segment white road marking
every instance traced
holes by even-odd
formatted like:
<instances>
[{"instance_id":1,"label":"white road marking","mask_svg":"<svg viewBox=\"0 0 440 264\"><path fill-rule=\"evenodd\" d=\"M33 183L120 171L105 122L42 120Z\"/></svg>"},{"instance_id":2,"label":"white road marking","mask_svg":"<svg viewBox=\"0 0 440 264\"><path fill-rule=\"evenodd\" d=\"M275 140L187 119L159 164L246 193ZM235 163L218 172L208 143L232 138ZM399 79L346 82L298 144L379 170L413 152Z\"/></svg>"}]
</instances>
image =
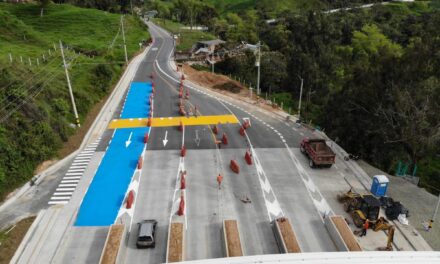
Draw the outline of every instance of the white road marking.
<instances>
[{"instance_id":1,"label":"white road marking","mask_svg":"<svg viewBox=\"0 0 440 264\"><path fill-rule=\"evenodd\" d=\"M72 192L56 192L52 195L56 196L71 195L74 193Z\"/></svg>"},{"instance_id":2,"label":"white road marking","mask_svg":"<svg viewBox=\"0 0 440 264\"><path fill-rule=\"evenodd\" d=\"M66 204L69 202L67 201L49 201L48 204L53 204L51 205L60 204Z\"/></svg>"}]
</instances>

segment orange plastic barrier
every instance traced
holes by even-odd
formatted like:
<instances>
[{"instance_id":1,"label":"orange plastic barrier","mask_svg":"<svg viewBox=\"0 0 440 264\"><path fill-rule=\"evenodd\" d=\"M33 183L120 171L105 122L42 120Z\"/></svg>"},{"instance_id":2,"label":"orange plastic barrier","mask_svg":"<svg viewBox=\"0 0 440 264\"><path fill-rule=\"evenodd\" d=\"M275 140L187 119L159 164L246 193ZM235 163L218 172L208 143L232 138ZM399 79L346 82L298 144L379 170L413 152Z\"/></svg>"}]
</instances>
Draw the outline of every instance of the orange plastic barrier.
<instances>
[{"instance_id":1,"label":"orange plastic barrier","mask_svg":"<svg viewBox=\"0 0 440 264\"><path fill-rule=\"evenodd\" d=\"M182 190L185 189L186 185L186 181L185 174L181 174L181 188Z\"/></svg>"},{"instance_id":2,"label":"orange plastic barrier","mask_svg":"<svg viewBox=\"0 0 440 264\"><path fill-rule=\"evenodd\" d=\"M250 126L250 124L248 120L247 120L243 123L242 127L245 129L249 128Z\"/></svg>"},{"instance_id":3,"label":"orange plastic barrier","mask_svg":"<svg viewBox=\"0 0 440 264\"><path fill-rule=\"evenodd\" d=\"M126 209L130 209L131 208L134 201L134 191L132 190L131 189L127 197L126 204Z\"/></svg>"},{"instance_id":4,"label":"orange plastic barrier","mask_svg":"<svg viewBox=\"0 0 440 264\"><path fill-rule=\"evenodd\" d=\"M140 156L138 160L137 169L142 169L143 161L142 156Z\"/></svg>"},{"instance_id":5,"label":"orange plastic barrier","mask_svg":"<svg viewBox=\"0 0 440 264\"><path fill-rule=\"evenodd\" d=\"M245 136L245 130L243 126L241 126L239 132L241 136Z\"/></svg>"},{"instance_id":6,"label":"orange plastic barrier","mask_svg":"<svg viewBox=\"0 0 440 264\"><path fill-rule=\"evenodd\" d=\"M229 144L228 143L228 139L226 134L224 132L222 138L222 143L225 145Z\"/></svg>"},{"instance_id":7,"label":"orange plastic barrier","mask_svg":"<svg viewBox=\"0 0 440 264\"><path fill-rule=\"evenodd\" d=\"M182 193L180 202L179 207L177 214L180 216L184 215L184 211L185 203L183 193Z\"/></svg>"},{"instance_id":8,"label":"orange plastic barrier","mask_svg":"<svg viewBox=\"0 0 440 264\"><path fill-rule=\"evenodd\" d=\"M249 150L247 150L245 155L245 159L248 165L252 165L252 156Z\"/></svg>"},{"instance_id":9,"label":"orange plastic barrier","mask_svg":"<svg viewBox=\"0 0 440 264\"><path fill-rule=\"evenodd\" d=\"M186 153L186 147L184 146L182 146L181 151L181 157L185 157Z\"/></svg>"},{"instance_id":10,"label":"orange plastic barrier","mask_svg":"<svg viewBox=\"0 0 440 264\"><path fill-rule=\"evenodd\" d=\"M147 122L147 126L150 127L151 127L151 117L149 117Z\"/></svg>"},{"instance_id":11,"label":"orange plastic barrier","mask_svg":"<svg viewBox=\"0 0 440 264\"><path fill-rule=\"evenodd\" d=\"M238 175L240 170L238 165L236 161L235 160L231 160L230 165L231 170L236 173L237 173Z\"/></svg>"}]
</instances>

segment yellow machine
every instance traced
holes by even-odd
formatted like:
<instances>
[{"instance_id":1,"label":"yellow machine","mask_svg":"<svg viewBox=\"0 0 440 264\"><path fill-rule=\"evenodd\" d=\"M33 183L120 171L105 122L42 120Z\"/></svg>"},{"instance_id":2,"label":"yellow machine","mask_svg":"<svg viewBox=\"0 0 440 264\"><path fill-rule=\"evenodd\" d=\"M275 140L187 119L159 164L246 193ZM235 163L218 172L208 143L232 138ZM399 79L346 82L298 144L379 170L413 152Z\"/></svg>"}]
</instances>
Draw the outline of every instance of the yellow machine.
<instances>
[{"instance_id":1,"label":"yellow machine","mask_svg":"<svg viewBox=\"0 0 440 264\"><path fill-rule=\"evenodd\" d=\"M341 194L337 197L339 202L343 203L345 211L349 213L352 216L354 224L359 228L361 228L366 220L367 219L374 224L379 217L380 206L380 202L373 195L365 194L365 195L354 192L351 189L346 193Z\"/></svg>"}]
</instances>

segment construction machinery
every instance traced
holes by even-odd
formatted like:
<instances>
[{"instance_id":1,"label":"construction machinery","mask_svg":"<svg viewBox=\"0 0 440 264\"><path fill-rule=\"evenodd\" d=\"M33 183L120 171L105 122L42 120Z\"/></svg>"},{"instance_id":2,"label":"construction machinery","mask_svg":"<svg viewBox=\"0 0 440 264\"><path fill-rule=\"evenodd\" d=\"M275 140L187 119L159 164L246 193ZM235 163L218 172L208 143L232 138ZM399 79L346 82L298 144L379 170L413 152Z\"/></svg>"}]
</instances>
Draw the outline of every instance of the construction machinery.
<instances>
[{"instance_id":1,"label":"construction machinery","mask_svg":"<svg viewBox=\"0 0 440 264\"><path fill-rule=\"evenodd\" d=\"M342 194L338 194L338 201L343 203L344 209L347 212L352 216L354 224L359 228L361 228L367 219L374 225L379 218L380 204L379 200L372 195L368 194L360 194L355 192L351 189L347 192Z\"/></svg>"},{"instance_id":2,"label":"construction machinery","mask_svg":"<svg viewBox=\"0 0 440 264\"><path fill-rule=\"evenodd\" d=\"M392 244L394 239L394 235L395 227L392 225L388 225L387 230L387 245L384 247L378 247L377 250L382 251L392 251L393 249L393 248Z\"/></svg>"}]
</instances>

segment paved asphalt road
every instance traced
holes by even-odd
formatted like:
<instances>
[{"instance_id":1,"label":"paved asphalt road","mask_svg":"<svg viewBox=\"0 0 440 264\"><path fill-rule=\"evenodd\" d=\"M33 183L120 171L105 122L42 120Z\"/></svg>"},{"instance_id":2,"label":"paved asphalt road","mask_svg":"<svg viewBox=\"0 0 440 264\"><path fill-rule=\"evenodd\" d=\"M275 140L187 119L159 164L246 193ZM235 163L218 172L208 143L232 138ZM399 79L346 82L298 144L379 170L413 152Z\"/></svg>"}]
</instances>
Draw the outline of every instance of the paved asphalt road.
<instances>
[{"instance_id":1,"label":"paved asphalt road","mask_svg":"<svg viewBox=\"0 0 440 264\"><path fill-rule=\"evenodd\" d=\"M228 145L222 145L221 149L216 149L211 129L207 126L186 126L183 141L188 150L184 163L187 173L185 233L185 260L191 260L223 257L221 233L221 220L226 219L238 219L244 254L249 255L279 253L269 221L274 219L268 212L266 197L263 193L256 167L247 165L244 160L244 153L250 146L249 141L260 157L262 167L285 216L289 217L295 229L303 251L337 251L322 223L321 218L308 195L297 169L288 156L286 146L297 148L300 141L305 135L312 135L308 130L279 120L257 111L249 112L246 105L231 105L189 88L190 97L186 104L186 111L193 110L196 105L200 115L234 114L241 122L245 116L251 118L252 127L246 131L250 141L239 135L239 124L221 125L219 136L225 132L228 137ZM149 263L164 262L166 255L166 242L168 226L175 213L171 210L179 165L179 151L182 145L182 133L175 127L159 128L153 127L151 131L142 177L140 183L138 200L135 210L126 263L136 263L145 261ZM168 61L173 50L173 39L169 34L150 23L150 32L154 39L152 48L140 66L134 81L150 81L149 75L153 74L156 90L154 112L155 117L178 116L178 104L179 74L170 68ZM151 218L159 220L158 239L155 249L140 250L135 248L135 242L137 229L136 222ZM236 159L240 166L240 174L233 173L229 168L230 159ZM224 177L221 190L217 189L216 177L220 172ZM162 141L167 131L169 141L165 147ZM240 199L247 196L252 203L243 203ZM200 139L200 144L195 143L196 133Z\"/></svg>"}]
</instances>

